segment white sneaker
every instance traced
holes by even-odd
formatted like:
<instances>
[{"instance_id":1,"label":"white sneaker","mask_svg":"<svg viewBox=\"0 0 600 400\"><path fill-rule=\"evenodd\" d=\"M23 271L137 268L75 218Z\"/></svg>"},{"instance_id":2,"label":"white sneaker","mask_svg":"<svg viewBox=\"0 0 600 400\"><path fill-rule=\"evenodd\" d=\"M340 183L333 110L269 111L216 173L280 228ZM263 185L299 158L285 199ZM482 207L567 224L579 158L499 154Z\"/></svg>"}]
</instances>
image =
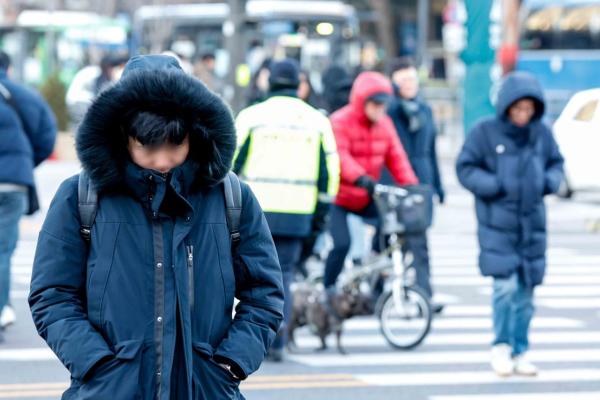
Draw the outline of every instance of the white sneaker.
<instances>
[{"instance_id":1,"label":"white sneaker","mask_svg":"<svg viewBox=\"0 0 600 400\"><path fill-rule=\"evenodd\" d=\"M16 321L16 315L13 308L11 306L7 305L2 309L2 311L0 314L0 328L5 328L15 323Z\"/></svg>"},{"instance_id":2,"label":"white sneaker","mask_svg":"<svg viewBox=\"0 0 600 400\"><path fill-rule=\"evenodd\" d=\"M527 360L525 353L519 355L514 358L514 373L519 375L530 376L535 376L539 373L537 367Z\"/></svg>"},{"instance_id":3,"label":"white sneaker","mask_svg":"<svg viewBox=\"0 0 600 400\"><path fill-rule=\"evenodd\" d=\"M511 347L506 344L499 344L492 347L491 358L491 364L492 368L496 374L502 377L506 377L510 376L513 372L515 368L514 362L511 357Z\"/></svg>"}]
</instances>

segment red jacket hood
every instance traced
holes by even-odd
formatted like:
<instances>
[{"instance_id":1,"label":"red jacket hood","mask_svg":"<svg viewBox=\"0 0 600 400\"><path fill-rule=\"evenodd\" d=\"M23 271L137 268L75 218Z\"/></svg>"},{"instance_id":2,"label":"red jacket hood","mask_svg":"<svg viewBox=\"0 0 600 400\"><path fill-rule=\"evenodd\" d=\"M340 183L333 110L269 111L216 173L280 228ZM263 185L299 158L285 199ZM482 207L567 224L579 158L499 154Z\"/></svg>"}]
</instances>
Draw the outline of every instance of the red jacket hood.
<instances>
[{"instance_id":1,"label":"red jacket hood","mask_svg":"<svg viewBox=\"0 0 600 400\"><path fill-rule=\"evenodd\" d=\"M391 95L393 94L391 83L385 76L377 72L362 72L356 79L353 85L350 96L350 102L355 112L363 118L367 118L364 112L365 101L371 96L378 93L385 93Z\"/></svg>"}]
</instances>

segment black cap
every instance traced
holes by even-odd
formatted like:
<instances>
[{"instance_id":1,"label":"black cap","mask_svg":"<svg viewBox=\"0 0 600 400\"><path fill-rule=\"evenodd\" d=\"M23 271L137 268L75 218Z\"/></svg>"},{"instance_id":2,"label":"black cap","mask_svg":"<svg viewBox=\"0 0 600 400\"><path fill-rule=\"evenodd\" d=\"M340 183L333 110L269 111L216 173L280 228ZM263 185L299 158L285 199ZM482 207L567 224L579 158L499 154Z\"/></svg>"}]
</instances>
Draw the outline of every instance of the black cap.
<instances>
[{"instance_id":1,"label":"black cap","mask_svg":"<svg viewBox=\"0 0 600 400\"><path fill-rule=\"evenodd\" d=\"M369 101L381 104L388 102L390 99L390 95L384 92L379 92L381 93L376 93L372 95L367 98L367 101Z\"/></svg>"},{"instance_id":2,"label":"black cap","mask_svg":"<svg viewBox=\"0 0 600 400\"><path fill-rule=\"evenodd\" d=\"M297 88L300 83L300 69L298 63L292 59L285 59L281 61L275 62L271 65L270 72L269 83L271 90L276 87L279 88Z\"/></svg>"}]
</instances>

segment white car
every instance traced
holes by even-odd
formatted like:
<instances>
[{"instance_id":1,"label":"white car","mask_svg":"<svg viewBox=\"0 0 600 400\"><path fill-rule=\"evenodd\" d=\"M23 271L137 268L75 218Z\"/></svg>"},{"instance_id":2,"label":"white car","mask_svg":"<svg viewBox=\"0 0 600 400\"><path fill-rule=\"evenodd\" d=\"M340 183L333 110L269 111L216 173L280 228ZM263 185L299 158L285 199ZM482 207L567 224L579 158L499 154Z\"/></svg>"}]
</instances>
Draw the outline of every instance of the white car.
<instances>
[{"instance_id":1,"label":"white car","mask_svg":"<svg viewBox=\"0 0 600 400\"><path fill-rule=\"evenodd\" d=\"M600 190L600 89L593 89L576 93L569 101L553 127L554 135L565 161L565 189L562 193L568 196L573 192L584 190Z\"/></svg>"}]
</instances>

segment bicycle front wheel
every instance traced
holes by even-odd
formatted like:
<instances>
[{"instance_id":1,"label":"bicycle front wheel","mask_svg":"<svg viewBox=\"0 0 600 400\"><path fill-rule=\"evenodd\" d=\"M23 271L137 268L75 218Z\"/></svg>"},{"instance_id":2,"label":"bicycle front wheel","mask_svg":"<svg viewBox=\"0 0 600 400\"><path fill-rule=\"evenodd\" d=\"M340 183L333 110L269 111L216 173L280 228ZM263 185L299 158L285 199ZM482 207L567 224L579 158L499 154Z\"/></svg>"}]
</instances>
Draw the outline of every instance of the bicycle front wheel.
<instances>
[{"instance_id":1,"label":"bicycle front wheel","mask_svg":"<svg viewBox=\"0 0 600 400\"><path fill-rule=\"evenodd\" d=\"M392 292L387 293L382 301L379 316L381 332L389 344L396 349L409 350L419 345L427 335L431 327L432 313L430 302L420 288L416 287L406 287L400 297L399 301L395 301Z\"/></svg>"}]
</instances>

